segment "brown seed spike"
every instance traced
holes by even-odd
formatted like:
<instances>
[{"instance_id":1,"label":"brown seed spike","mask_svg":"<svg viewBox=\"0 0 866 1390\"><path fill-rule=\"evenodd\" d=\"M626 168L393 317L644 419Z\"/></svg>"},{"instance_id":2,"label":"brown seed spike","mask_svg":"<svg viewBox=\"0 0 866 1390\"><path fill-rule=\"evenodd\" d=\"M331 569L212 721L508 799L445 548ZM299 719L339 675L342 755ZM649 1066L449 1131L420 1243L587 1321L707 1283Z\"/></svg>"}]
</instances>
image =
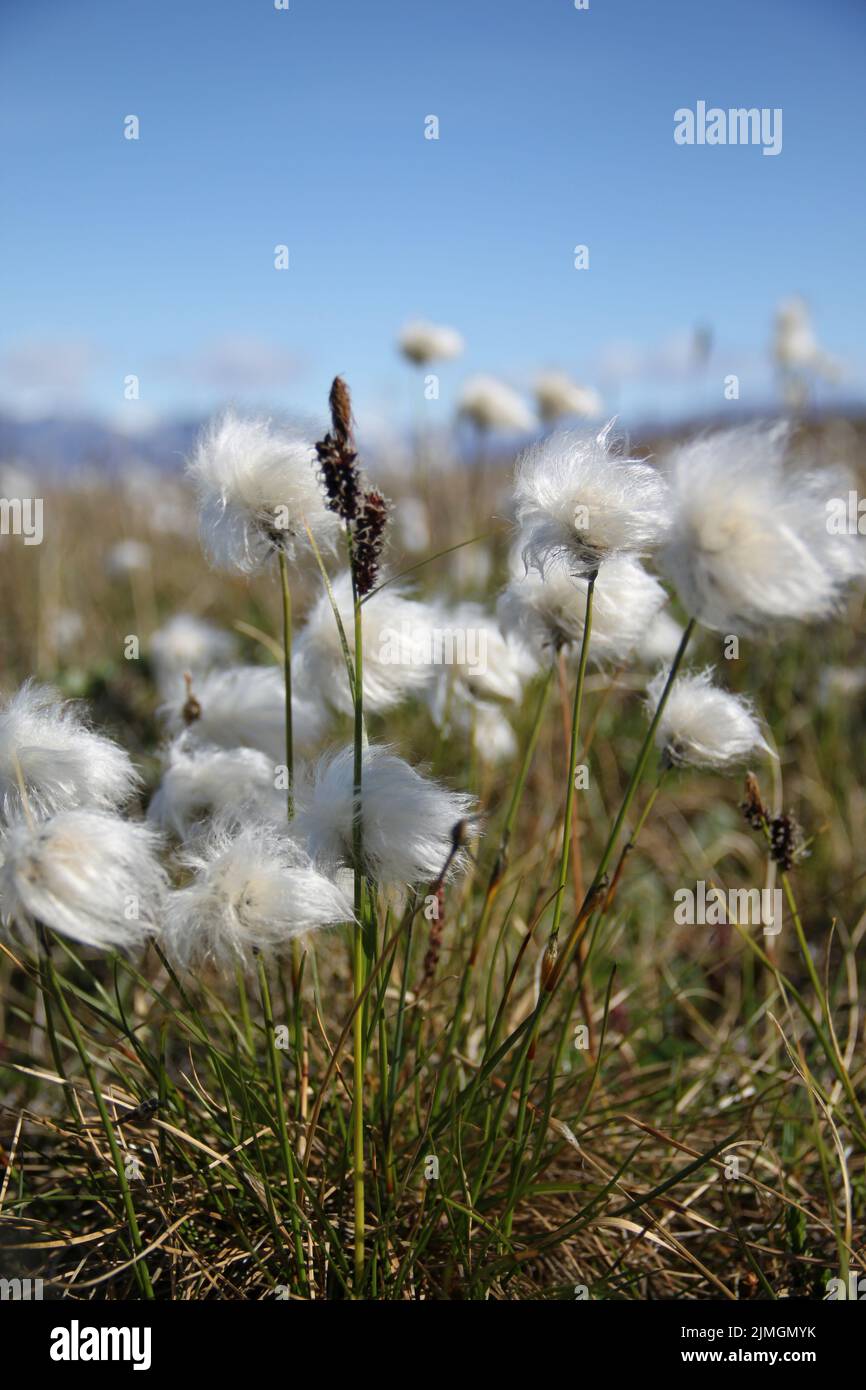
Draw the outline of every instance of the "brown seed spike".
<instances>
[{"instance_id":1,"label":"brown seed spike","mask_svg":"<svg viewBox=\"0 0 866 1390\"><path fill-rule=\"evenodd\" d=\"M186 688L186 700L182 709L182 716L184 723L188 726L196 721L201 717L202 711L201 705L192 688L192 676L188 672L183 675Z\"/></svg>"},{"instance_id":2,"label":"brown seed spike","mask_svg":"<svg viewBox=\"0 0 866 1390\"><path fill-rule=\"evenodd\" d=\"M371 489L363 495L354 528L354 560L356 581L359 595L363 597L373 588L377 577L388 517L388 503L381 493Z\"/></svg>"},{"instance_id":3,"label":"brown seed spike","mask_svg":"<svg viewBox=\"0 0 866 1390\"><path fill-rule=\"evenodd\" d=\"M320 466L321 477L327 496L327 506L349 524L355 520L358 510L360 479L356 453L353 446L351 400L349 390L342 378L336 377L332 384L329 401L333 429L315 446Z\"/></svg>"},{"instance_id":4,"label":"brown seed spike","mask_svg":"<svg viewBox=\"0 0 866 1390\"><path fill-rule=\"evenodd\" d=\"M352 440L352 423L351 400L349 389L346 382L338 376L333 379L329 397L329 403L332 421L332 429L338 443L343 447L350 445Z\"/></svg>"},{"instance_id":5,"label":"brown seed spike","mask_svg":"<svg viewBox=\"0 0 866 1390\"><path fill-rule=\"evenodd\" d=\"M756 778L753 773L747 772L745 783L745 795L741 807L746 821L753 829L760 830L768 820L768 814L762 800L760 789Z\"/></svg>"}]
</instances>

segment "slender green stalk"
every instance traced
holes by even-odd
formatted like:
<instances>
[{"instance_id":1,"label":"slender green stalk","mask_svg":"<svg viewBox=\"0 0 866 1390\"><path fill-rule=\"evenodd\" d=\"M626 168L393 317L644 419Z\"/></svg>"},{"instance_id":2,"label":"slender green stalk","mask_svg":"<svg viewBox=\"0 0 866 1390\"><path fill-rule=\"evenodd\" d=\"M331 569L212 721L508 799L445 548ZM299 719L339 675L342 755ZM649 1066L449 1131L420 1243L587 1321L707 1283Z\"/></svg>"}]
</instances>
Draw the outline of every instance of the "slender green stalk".
<instances>
[{"instance_id":1,"label":"slender green stalk","mask_svg":"<svg viewBox=\"0 0 866 1390\"><path fill-rule=\"evenodd\" d=\"M451 1053L459 1034L471 974L476 964L495 898L507 861L511 838L540 733L554 674L554 667L551 663L543 682L535 709L529 736L518 775L514 784L496 855L492 867L482 907L474 933L468 958L461 976L451 1027L444 1048L437 1076L433 1105L435 1111L445 1074L444 1062Z\"/></svg>"},{"instance_id":2,"label":"slender green stalk","mask_svg":"<svg viewBox=\"0 0 866 1390\"><path fill-rule=\"evenodd\" d=\"M579 730L586 670L591 636L594 590L597 574L593 574L588 578L583 632L573 707L562 844L557 896L555 902L550 938L550 947L555 949L558 938L568 875L575 792L575 780L579 739Z\"/></svg>"},{"instance_id":3,"label":"slender green stalk","mask_svg":"<svg viewBox=\"0 0 866 1390\"><path fill-rule=\"evenodd\" d=\"M817 1020L811 1020L815 1032L849 1100L862 1130L866 1132L866 1118L838 1047L827 997L819 978L806 937L798 906L788 872L783 869L779 872L783 889L794 926L799 948L822 1015L827 1026L826 1032L818 1025ZM770 826L764 816L763 831L768 845L772 845Z\"/></svg>"},{"instance_id":4,"label":"slender green stalk","mask_svg":"<svg viewBox=\"0 0 866 1390\"><path fill-rule=\"evenodd\" d=\"M361 601L354 584L353 571L354 605L354 794L353 817L354 902L355 922L354 928L353 985L356 1009L354 1021L353 1157L354 1215L354 1265L356 1294L360 1295L363 1284L365 1256L364 1094L365 1057L364 1009L358 1007L365 985L363 838L362 827L362 779L364 740L363 705L363 646Z\"/></svg>"},{"instance_id":5,"label":"slender green stalk","mask_svg":"<svg viewBox=\"0 0 866 1390\"><path fill-rule=\"evenodd\" d=\"M606 872L621 829L632 803L637 788L640 783L652 750L656 731L660 722L675 680L697 622L692 617L686 626L657 706L649 725L639 756L628 785L625 796L595 876L595 884L599 882Z\"/></svg>"},{"instance_id":6,"label":"slender green stalk","mask_svg":"<svg viewBox=\"0 0 866 1390\"><path fill-rule=\"evenodd\" d=\"M240 964L238 964L235 973L237 991L242 1030L248 1053L252 1057L255 1053L251 1019L245 978Z\"/></svg>"},{"instance_id":7,"label":"slender green stalk","mask_svg":"<svg viewBox=\"0 0 866 1390\"><path fill-rule=\"evenodd\" d=\"M292 600L285 551L279 552L283 622L283 654L285 697L285 735L287 778L287 815L289 823L293 820L295 811L294 790L294 762L292 688ZM306 1031L303 1024L301 1002L302 946L296 938L291 944L295 1056L299 1079L298 1094L298 1106L300 1118L305 1118L306 1100L306 1080L304 1072L304 1059L306 1055Z\"/></svg>"},{"instance_id":8,"label":"slender green stalk","mask_svg":"<svg viewBox=\"0 0 866 1390\"><path fill-rule=\"evenodd\" d=\"M580 735L580 721L587 663L591 638L594 588L597 575L593 574L588 577L583 631L573 706L561 853L557 895L554 904L553 916L546 957L553 964L556 959L559 932L568 877L575 790L576 769ZM510 1198L503 1225L504 1234L510 1239L516 1194L524 1159L524 1137L527 1107L531 1085L535 1045L542 1015L538 1012L529 1033L526 1046L515 1132L515 1153L510 1186Z\"/></svg>"},{"instance_id":9,"label":"slender green stalk","mask_svg":"<svg viewBox=\"0 0 866 1390\"><path fill-rule=\"evenodd\" d=\"M51 1000L51 979L49 965L50 944L44 927L39 925L37 929L37 939L39 955L39 980L45 1014L45 1023L53 1060L58 1074L62 1080L65 1101L73 1122L78 1123L80 1117L76 1106L74 1089L67 1077L54 1022L53 1006Z\"/></svg>"},{"instance_id":10,"label":"slender green stalk","mask_svg":"<svg viewBox=\"0 0 866 1390\"><path fill-rule=\"evenodd\" d=\"M126 1218L134 1253L137 1257L134 1266L135 1274L144 1299L151 1300L155 1297L147 1265L141 1254L143 1247L131 1191L119 1144L98 1083L96 1075L49 952L45 956L47 970L52 992L56 998L65 1023L77 1050L95 1101L106 1136L121 1192Z\"/></svg>"},{"instance_id":11,"label":"slender green stalk","mask_svg":"<svg viewBox=\"0 0 866 1390\"><path fill-rule=\"evenodd\" d=\"M584 900L584 910L597 895L606 874L623 826L642 778L653 747L654 738L677 674L696 625L696 620L692 617L685 628L657 706L648 728L621 805L592 882ZM557 965L555 985L560 977L583 926L585 912L580 912L578 916L564 951Z\"/></svg>"},{"instance_id":12,"label":"slender green stalk","mask_svg":"<svg viewBox=\"0 0 866 1390\"><path fill-rule=\"evenodd\" d=\"M288 1135L282 1075L277 1047L271 998L264 958L258 955L258 975L276 1105L278 1136L287 1178L291 1221L300 1285L305 1288L307 1282L298 1208L293 1154Z\"/></svg>"},{"instance_id":13,"label":"slender green stalk","mask_svg":"<svg viewBox=\"0 0 866 1390\"><path fill-rule=\"evenodd\" d=\"M555 669L551 663L545 676L540 692L520 769L512 790L512 794L503 827L497 853L492 869L478 926L474 935L470 963L474 965L487 923L495 892L506 866L511 839L529 772L531 767L541 728Z\"/></svg>"},{"instance_id":14,"label":"slender green stalk","mask_svg":"<svg viewBox=\"0 0 866 1390\"><path fill-rule=\"evenodd\" d=\"M607 870L625 820L649 758L657 728L696 622L692 618L685 629L654 715L648 728L622 803L583 905L577 916L565 949L561 952L540 993L534 1011L517 1026L491 1056L487 1056L469 1083L457 1094L449 1108L453 1114L462 1110L477 1092L484 1081L517 1042L522 1041L517 1064L527 1055L532 1045L541 1017L551 1002L563 978L570 955L586 920L587 911L596 897ZM437 1130L443 1121L441 1116Z\"/></svg>"},{"instance_id":15,"label":"slender green stalk","mask_svg":"<svg viewBox=\"0 0 866 1390\"><path fill-rule=\"evenodd\" d=\"M288 820L292 820L294 816L294 761L292 707L292 604L286 556L284 550L279 551L279 562L282 596L283 626L283 656L285 695L285 733L287 772L287 802Z\"/></svg>"}]
</instances>

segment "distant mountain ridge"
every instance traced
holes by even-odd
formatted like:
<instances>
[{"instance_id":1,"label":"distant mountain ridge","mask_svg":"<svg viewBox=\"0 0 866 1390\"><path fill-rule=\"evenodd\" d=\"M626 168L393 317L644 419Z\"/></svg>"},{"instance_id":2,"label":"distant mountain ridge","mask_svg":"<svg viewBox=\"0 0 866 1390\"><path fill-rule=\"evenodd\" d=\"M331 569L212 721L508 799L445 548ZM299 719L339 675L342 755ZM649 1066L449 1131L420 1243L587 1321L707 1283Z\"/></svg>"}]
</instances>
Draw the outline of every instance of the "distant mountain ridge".
<instances>
[{"instance_id":1,"label":"distant mountain ridge","mask_svg":"<svg viewBox=\"0 0 866 1390\"><path fill-rule=\"evenodd\" d=\"M134 462L162 468L172 473L180 470L202 423L200 419L160 422L151 429L131 435L93 418L55 416L38 420L22 420L0 413L0 464L29 468L45 473L64 472L85 468L94 468L110 473L119 472Z\"/></svg>"}]
</instances>

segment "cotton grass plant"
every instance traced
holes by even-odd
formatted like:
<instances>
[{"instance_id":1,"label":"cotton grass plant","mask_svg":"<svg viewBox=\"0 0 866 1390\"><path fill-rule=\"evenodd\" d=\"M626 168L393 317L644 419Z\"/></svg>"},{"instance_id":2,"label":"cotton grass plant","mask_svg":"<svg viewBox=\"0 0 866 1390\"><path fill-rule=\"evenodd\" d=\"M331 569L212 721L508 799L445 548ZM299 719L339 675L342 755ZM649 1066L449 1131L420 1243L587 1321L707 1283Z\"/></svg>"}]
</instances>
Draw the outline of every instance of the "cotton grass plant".
<instances>
[{"instance_id":1,"label":"cotton grass plant","mask_svg":"<svg viewBox=\"0 0 866 1390\"><path fill-rule=\"evenodd\" d=\"M190 462L204 552L202 619L189 608L196 570L177 554L151 642L155 723L137 720L128 684L91 682L94 710L25 681L0 710L0 906L13 1087L23 1104L4 1209L63 1294L172 1298L571 1298L578 1283L600 1298L821 1295L821 1277L863 1264L854 1225L866 1202L864 1076L858 1057L856 951L864 930L838 886L857 866L819 788L822 739L839 753L842 706L822 707L817 736L802 715L810 671L844 665L849 629L833 621L863 569L859 541L827 532L824 508L838 477L802 463L781 431L750 426L634 458L609 428L559 432L530 446L511 478L484 473L485 505L509 487L514 528L500 527L488 559L495 572L483 592L448 591L467 530L444 524L449 498L427 508L433 553L403 575L389 550L390 504L367 475L355 439L349 390L334 380L328 429L316 444L268 423L225 416L206 431ZM673 893L683 879L762 884L776 874L787 906L778 938L743 920L687 937L673 925ZM527 415L494 413L491 394L482 430L529 428ZM446 355L418 332L401 349L415 363ZM126 729L135 758L97 726L96 711ZM858 801L839 758L837 792L856 824ZM724 662L719 637L743 637L740 661Z\"/></svg>"}]
</instances>

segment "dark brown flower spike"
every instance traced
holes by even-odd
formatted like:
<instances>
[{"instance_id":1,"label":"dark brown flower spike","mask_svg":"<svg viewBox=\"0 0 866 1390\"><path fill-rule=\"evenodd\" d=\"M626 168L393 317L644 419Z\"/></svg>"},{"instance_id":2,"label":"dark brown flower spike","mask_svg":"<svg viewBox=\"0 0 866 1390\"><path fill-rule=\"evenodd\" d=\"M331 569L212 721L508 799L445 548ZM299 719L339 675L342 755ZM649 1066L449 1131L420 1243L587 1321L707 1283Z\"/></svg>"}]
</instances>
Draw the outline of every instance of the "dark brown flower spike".
<instances>
[{"instance_id":1,"label":"dark brown flower spike","mask_svg":"<svg viewBox=\"0 0 866 1390\"><path fill-rule=\"evenodd\" d=\"M184 723L188 726L200 719L202 712L201 704L193 691L191 674L187 672L183 675L186 688L186 699L181 712Z\"/></svg>"},{"instance_id":2,"label":"dark brown flower spike","mask_svg":"<svg viewBox=\"0 0 866 1390\"><path fill-rule=\"evenodd\" d=\"M374 586L378 572L388 516L388 505L382 494L374 489L362 494L359 510L353 529L353 547L356 585L360 597L366 596Z\"/></svg>"},{"instance_id":3,"label":"dark brown flower spike","mask_svg":"<svg viewBox=\"0 0 866 1390\"><path fill-rule=\"evenodd\" d=\"M378 572L388 516L388 503L380 491L365 487L357 460L353 431L350 393L344 379L335 377L330 392L331 431L315 445L328 507L340 516L349 529L352 545L353 571L358 595L363 598L374 586Z\"/></svg>"},{"instance_id":4,"label":"dark brown flower spike","mask_svg":"<svg viewBox=\"0 0 866 1390\"><path fill-rule=\"evenodd\" d=\"M350 394L345 382L339 377L335 377L330 391L331 431L315 445L327 498L327 506L349 524L356 519L361 491L361 483L353 437Z\"/></svg>"}]
</instances>

